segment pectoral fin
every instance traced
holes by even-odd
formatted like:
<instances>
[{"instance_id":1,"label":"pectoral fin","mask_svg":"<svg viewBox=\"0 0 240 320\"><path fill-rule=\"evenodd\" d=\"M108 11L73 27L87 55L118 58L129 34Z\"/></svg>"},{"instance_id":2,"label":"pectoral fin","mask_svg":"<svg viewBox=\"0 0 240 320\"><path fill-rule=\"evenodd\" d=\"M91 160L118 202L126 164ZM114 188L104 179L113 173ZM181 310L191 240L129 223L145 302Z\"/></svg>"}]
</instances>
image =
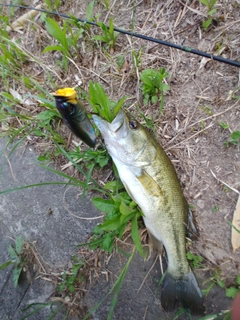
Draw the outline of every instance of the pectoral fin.
<instances>
[{"instance_id":1,"label":"pectoral fin","mask_svg":"<svg viewBox=\"0 0 240 320\"><path fill-rule=\"evenodd\" d=\"M142 172L141 176L136 177L143 186L146 191L152 196L162 196L163 194L163 192L161 188L155 180L144 170L142 170Z\"/></svg>"},{"instance_id":2,"label":"pectoral fin","mask_svg":"<svg viewBox=\"0 0 240 320\"><path fill-rule=\"evenodd\" d=\"M127 185L127 184L122 181L123 184L128 194L132 199L134 201L137 203L135 199L130 191L130 190Z\"/></svg>"},{"instance_id":3,"label":"pectoral fin","mask_svg":"<svg viewBox=\"0 0 240 320\"><path fill-rule=\"evenodd\" d=\"M187 236L191 238L192 239L196 239L198 234L197 228L196 227L194 223L194 220L192 212L188 206L187 226L186 224L187 232Z\"/></svg>"}]
</instances>

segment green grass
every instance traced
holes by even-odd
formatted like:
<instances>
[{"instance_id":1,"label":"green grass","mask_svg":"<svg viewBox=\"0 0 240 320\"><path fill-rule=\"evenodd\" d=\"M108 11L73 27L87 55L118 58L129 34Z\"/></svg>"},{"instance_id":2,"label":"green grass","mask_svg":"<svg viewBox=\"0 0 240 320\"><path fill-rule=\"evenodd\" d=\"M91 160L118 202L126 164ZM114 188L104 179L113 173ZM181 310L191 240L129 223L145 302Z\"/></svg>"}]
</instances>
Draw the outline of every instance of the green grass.
<instances>
[{"instance_id":1,"label":"green grass","mask_svg":"<svg viewBox=\"0 0 240 320\"><path fill-rule=\"evenodd\" d=\"M224 146L227 147L230 145L237 146L239 144L240 138L240 131L236 131L232 132L229 138L229 139L224 142Z\"/></svg>"},{"instance_id":2,"label":"green grass","mask_svg":"<svg viewBox=\"0 0 240 320\"><path fill-rule=\"evenodd\" d=\"M203 20L202 25L203 29L206 31L212 23L213 19L213 15L215 14L217 10L215 6L217 0L199 0L202 4L206 6L207 10L208 19Z\"/></svg>"},{"instance_id":3,"label":"green grass","mask_svg":"<svg viewBox=\"0 0 240 320\"><path fill-rule=\"evenodd\" d=\"M94 36L94 39L103 43L105 43L108 49L113 50L115 49L116 43L119 33L114 31L114 23L113 18L110 18L109 25L110 26L105 25L103 22L98 22L98 24L100 27L102 31L102 35L98 35Z\"/></svg>"},{"instance_id":4,"label":"green grass","mask_svg":"<svg viewBox=\"0 0 240 320\"><path fill-rule=\"evenodd\" d=\"M102 86L98 83L94 83L90 80L89 87L89 96L88 101L94 111L109 122L113 122L112 121L118 113L121 108L122 108L124 103L126 99L126 97L121 98L121 99L116 102L109 99L108 95L105 92Z\"/></svg>"},{"instance_id":5,"label":"green grass","mask_svg":"<svg viewBox=\"0 0 240 320\"><path fill-rule=\"evenodd\" d=\"M13 279L14 287L18 287L17 286L19 282L19 279L23 270L23 269L27 262L24 256L23 250L23 246L24 242L22 236L19 236L16 238L15 245L9 245L8 249L9 257L10 255L10 260L0 266L0 270L12 264L14 265L13 272Z\"/></svg>"},{"instance_id":6,"label":"green grass","mask_svg":"<svg viewBox=\"0 0 240 320\"><path fill-rule=\"evenodd\" d=\"M164 84L164 79L168 77L168 73L166 72L165 68L161 68L157 71L152 69L146 69L142 72L140 76L141 82L140 86L142 90L142 92L144 99L144 105L145 105L150 101L151 103L155 103L159 100L160 100L159 107L159 113L161 114L163 110L164 100L164 92L170 89L169 84L168 86L165 82ZM136 64L137 66L137 61Z\"/></svg>"}]
</instances>

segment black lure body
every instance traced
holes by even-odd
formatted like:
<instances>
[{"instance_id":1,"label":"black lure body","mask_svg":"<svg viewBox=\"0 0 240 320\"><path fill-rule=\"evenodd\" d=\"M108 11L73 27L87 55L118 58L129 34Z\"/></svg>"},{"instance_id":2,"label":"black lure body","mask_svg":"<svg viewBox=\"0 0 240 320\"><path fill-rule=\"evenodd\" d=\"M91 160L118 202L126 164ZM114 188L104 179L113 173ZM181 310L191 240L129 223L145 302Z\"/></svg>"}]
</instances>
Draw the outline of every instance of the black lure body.
<instances>
[{"instance_id":1,"label":"black lure body","mask_svg":"<svg viewBox=\"0 0 240 320\"><path fill-rule=\"evenodd\" d=\"M70 88L62 89L57 91L57 92L53 94L56 100L56 106L63 119L72 132L90 147L95 147L97 142L97 137L93 125L90 121L87 115L87 111L82 103L76 99L76 91Z\"/></svg>"}]
</instances>

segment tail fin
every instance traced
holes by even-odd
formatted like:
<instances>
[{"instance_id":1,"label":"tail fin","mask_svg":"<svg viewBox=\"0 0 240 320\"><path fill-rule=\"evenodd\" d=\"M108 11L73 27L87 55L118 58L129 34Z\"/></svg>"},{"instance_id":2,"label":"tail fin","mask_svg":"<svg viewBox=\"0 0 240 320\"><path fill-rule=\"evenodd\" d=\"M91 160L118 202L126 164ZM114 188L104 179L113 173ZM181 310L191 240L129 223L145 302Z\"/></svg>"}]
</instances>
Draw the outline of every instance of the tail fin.
<instances>
[{"instance_id":1,"label":"tail fin","mask_svg":"<svg viewBox=\"0 0 240 320\"><path fill-rule=\"evenodd\" d=\"M173 310L178 302L181 302L185 309L189 309L192 313L196 314L200 314L204 313L205 309L203 303L203 298L194 274L191 271L181 279L174 279L171 274L167 273L164 280L162 293L161 298L161 303L163 308L167 311Z\"/></svg>"}]
</instances>

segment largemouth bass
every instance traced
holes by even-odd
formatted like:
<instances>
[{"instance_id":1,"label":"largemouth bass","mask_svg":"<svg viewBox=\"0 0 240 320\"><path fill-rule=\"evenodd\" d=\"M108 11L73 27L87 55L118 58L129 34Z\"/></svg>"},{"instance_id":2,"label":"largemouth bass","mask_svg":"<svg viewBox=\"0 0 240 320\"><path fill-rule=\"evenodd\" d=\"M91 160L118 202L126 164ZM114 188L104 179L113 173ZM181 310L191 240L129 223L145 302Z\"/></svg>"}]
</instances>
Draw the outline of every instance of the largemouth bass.
<instances>
[{"instance_id":1,"label":"largemouth bass","mask_svg":"<svg viewBox=\"0 0 240 320\"><path fill-rule=\"evenodd\" d=\"M76 97L76 91L71 88L63 88L65 89L60 89L56 91L53 95L56 101L56 106L63 119L72 132L90 147L96 147L97 140L94 128L92 124L87 116L86 110L84 106Z\"/></svg>"},{"instance_id":2,"label":"largemouth bass","mask_svg":"<svg viewBox=\"0 0 240 320\"><path fill-rule=\"evenodd\" d=\"M156 247L160 248L162 242L167 253L168 263L168 269L164 280L161 298L161 304L166 311L174 309L177 302L181 302L184 308L189 309L194 313L201 313L204 311L202 295L195 277L190 268L186 256L186 227L188 212L188 204L183 194L174 168L170 160L162 148L149 132L139 123L123 111L120 111L113 121L110 123L93 114L93 120L98 128L105 142L106 147L116 166L121 180L130 196L139 206L144 214L143 218L151 240Z\"/></svg>"}]
</instances>

